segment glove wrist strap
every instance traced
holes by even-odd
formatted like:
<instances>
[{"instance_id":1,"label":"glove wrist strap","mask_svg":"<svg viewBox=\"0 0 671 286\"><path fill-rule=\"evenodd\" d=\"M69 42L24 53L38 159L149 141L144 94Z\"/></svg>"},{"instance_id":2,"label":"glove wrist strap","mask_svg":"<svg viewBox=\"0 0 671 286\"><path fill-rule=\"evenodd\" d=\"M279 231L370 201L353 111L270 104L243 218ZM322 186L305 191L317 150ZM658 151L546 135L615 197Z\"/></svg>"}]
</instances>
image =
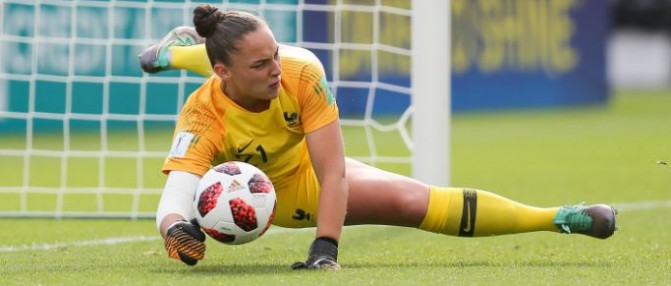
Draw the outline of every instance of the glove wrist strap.
<instances>
[{"instance_id":1,"label":"glove wrist strap","mask_svg":"<svg viewBox=\"0 0 671 286\"><path fill-rule=\"evenodd\" d=\"M337 261L338 255L338 242L332 238L326 237L319 237L314 240L310 248L309 252L309 256L328 256L332 257L334 261Z\"/></svg>"},{"instance_id":2,"label":"glove wrist strap","mask_svg":"<svg viewBox=\"0 0 671 286\"><path fill-rule=\"evenodd\" d=\"M181 220L177 220L170 224L166 230L166 235L170 235L170 234L175 232L177 228L175 227L178 225L186 222L187 221L183 220L179 219Z\"/></svg>"}]
</instances>

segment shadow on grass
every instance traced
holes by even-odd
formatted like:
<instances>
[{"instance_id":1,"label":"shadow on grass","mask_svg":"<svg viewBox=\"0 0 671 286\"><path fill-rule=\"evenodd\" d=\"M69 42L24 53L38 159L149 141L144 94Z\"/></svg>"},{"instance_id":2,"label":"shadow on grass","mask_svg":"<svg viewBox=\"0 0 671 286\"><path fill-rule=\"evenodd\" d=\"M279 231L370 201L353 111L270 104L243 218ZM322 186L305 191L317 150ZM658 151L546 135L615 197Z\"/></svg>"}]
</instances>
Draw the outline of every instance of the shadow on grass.
<instances>
[{"instance_id":1,"label":"shadow on grass","mask_svg":"<svg viewBox=\"0 0 671 286\"><path fill-rule=\"evenodd\" d=\"M342 267L362 269L369 268L378 268L382 267L391 268L460 268L483 267L491 267L493 268L506 267L589 267L598 268L611 267L613 263L601 261L554 261L550 260L534 261L520 261L498 262L486 261L481 261L432 262L420 263L392 263L360 262L348 263Z\"/></svg>"},{"instance_id":2,"label":"shadow on grass","mask_svg":"<svg viewBox=\"0 0 671 286\"><path fill-rule=\"evenodd\" d=\"M437 268L453 269L458 268L475 268L482 267L486 268L525 267L563 267L570 268L574 267L583 268L599 268L612 267L612 263L601 261L554 261L550 260L534 261L511 261L507 263L486 261L473 261L410 263L397 263L373 262L355 262L342 264L343 270L352 269L362 270L371 269L390 269L401 268L405 269L416 268L420 269ZM289 264L274 264L270 263L248 264L231 264L221 263L219 264L198 265L184 269L193 274L212 275L219 275L223 274L232 275L254 275L290 273L309 272L304 270L296 271L291 269ZM164 273L169 272L174 274L174 269L161 268L155 270L155 272Z\"/></svg>"},{"instance_id":3,"label":"shadow on grass","mask_svg":"<svg viewBox=\"0 0 671 286\"><path fill-rule=\"evenodd\" d=\"M184 266L185 271L193 274L214 275L219 275L224 274L233 275L238 274L242 275L255 274L275 274L293 272L289 264L285 265L273 264L269 263L265 264L262 263L258 264L230 264L223 263L219 264L196 265L192 267ZM159 273L174 273L175 269L171 268L161 268L153 270Z\"/></svg>"}]
</instances>

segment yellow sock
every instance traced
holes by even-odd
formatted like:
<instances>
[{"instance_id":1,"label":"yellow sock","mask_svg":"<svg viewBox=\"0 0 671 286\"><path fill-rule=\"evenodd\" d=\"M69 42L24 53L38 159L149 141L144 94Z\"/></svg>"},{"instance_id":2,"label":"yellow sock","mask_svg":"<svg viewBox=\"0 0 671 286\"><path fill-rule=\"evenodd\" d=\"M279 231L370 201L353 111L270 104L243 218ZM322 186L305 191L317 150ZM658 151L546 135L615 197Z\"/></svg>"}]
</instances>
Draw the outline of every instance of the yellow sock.
<instances>
[{"instance_id":1,"label":"yellow sock","mask_svg":"<svg viewBox=\"0 0 671 286\"><path fill-rule=\"evenodd\" d=\"M554 224L553 220L558 208L539 208L522 204L492 193L480 190L455 188L440 188L431 186L429 203L426 215L419 228L427 231L456 236L486 236L539 231L559 231Z\"/></svg>"},{"instance_id":2,"label":"yellow sock","mask_svg":"<svg viewBox=\"0 0 671 286\"><path fill-rule=\"evenodd\" d=\"M197 73L206 77L212 76L213 72L204 44L198 44L190 46L173 46L169 48L171 55L171 68L176 69L183 69Z\"/></svg>"}]
</instances>

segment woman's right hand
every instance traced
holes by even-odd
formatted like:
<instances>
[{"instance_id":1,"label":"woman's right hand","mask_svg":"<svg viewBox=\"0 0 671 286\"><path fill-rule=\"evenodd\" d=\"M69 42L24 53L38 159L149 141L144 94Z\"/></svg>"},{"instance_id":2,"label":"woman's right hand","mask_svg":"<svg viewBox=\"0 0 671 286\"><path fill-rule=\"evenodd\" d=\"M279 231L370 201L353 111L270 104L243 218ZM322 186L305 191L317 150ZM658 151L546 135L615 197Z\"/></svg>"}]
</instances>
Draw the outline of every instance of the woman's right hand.
<instances>
[{"instance_id":1,"label":"woman's right hand","mask_svg":"<svg viewBox=\"0 0 671 286\"><path fill-rule=\"evenodd\" d=\"M170 258L181 261L190 266L196 265L199 260L203 259L206 247L204 243L205 239L205 234L200 229L198 225L184 220L178 220L171 224L168 228L165 235L165 247Z\"/></svg>"}]
</instances>

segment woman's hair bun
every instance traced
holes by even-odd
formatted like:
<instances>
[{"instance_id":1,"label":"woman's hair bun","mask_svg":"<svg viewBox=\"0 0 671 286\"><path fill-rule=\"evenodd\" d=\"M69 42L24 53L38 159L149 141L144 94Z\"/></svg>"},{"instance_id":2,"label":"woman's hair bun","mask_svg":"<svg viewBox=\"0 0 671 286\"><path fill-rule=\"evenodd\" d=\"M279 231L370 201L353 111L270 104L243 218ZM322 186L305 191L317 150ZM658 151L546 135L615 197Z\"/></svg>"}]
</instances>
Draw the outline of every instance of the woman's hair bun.
<instances>
[{"instance_id":1,"label":"woman's hair bun","mask_svg":"<svg viewBox=\"0 0 671 286\"><path fill-rule=\"evenodd\" d=\"M220 18L224 16L224 12L219 10L217 7L210 4L202 4L197 6L194 10L193 15L193 23L198 34L203 37L208 38L213 34L216 29L217 24L220 20Z\"/></svg>"}]
</instances>

